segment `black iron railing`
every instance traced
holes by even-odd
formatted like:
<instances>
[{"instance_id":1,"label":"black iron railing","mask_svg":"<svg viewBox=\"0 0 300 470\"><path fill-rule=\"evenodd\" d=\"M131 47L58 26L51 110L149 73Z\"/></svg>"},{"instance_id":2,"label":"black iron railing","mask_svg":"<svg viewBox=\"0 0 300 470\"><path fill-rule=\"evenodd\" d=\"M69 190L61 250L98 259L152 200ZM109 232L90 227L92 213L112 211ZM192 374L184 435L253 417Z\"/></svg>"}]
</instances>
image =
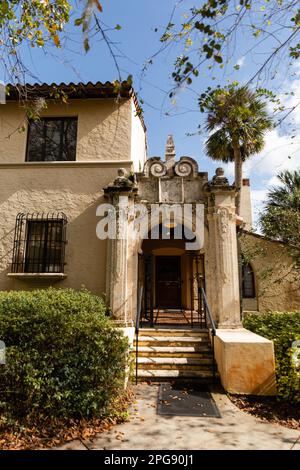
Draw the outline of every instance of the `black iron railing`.
<instances>
[{"instance_id":1,"label":"black iron railing","mask_svg":"<svg viewBox=\"0 0 300 470\"><path fill-rule=\"evenodd\" d=\"M211 330L212 340L212 357L213 355L212 363L213 381L215 381L216 371L216 366L214 350L214 340L216 333L216 325L211 312L207 299L205 291L203 287L200 288L201 291L201 295L203 300L204 316L205 314L206 323L207 327Z\"/></svg>"},{"instance_id":2,"label":"black iron railing","mask_svg":"<svg viewBox=\"0 0 300 470\"><path fill-rule=\"evenodd\" d=\"M138 355L139 349L138 351L139 333L140 323L142 304L143 290L143 286L141 286L138 293L137 310L136 320L135 325L135 356L136 354L135 363L135 375L136 383L137 385L138 377Z\"/></svg>"},{"instance_id":3,"label":"black iron railing","mask_svg":"<svg viewBox=\"0 0 300 470\"><path fill-rule=\"evenodd\" d=\"M195 322L196 326L202 328L200 329L206 328L206 318L204 314L203 304L203 300L201 294L201 287L205 287L204 274L204 255L193 252L191 252L191 270L193 274L190 279L190 288L191 306L190 321L192 328ZM196 313L196 321L194 316Z\"/></svg>"}]
</instances>

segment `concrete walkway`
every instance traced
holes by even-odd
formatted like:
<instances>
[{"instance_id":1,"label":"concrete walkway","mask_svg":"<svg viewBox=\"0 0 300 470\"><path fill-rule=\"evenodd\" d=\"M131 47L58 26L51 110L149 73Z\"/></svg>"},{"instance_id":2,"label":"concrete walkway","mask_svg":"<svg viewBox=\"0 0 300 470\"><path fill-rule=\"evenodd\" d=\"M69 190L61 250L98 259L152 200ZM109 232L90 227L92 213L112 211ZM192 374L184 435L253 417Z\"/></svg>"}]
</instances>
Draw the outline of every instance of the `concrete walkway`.
<instances>
[{"instance_id":1,"label":"concrete walkway","mask_svg":"<svg viewBox=\"0 0 300 470\"><path fill-rule=\"evenodd\" d=\"M263 422L248 414L241 411L221 392L214 392L213 396L221 414L221 418L208 418L173 416L172 417L157 415L156 410L158 385L139 384L135 389L136 393L136 401L131 407L131 414L130 421L117 426L93 439L82 441L76 440L62 446L57 449L84 450L204 450L265 450L269 449L276 450L300 450L300 432L277 425Z\"/></svg>"}]
</instances>

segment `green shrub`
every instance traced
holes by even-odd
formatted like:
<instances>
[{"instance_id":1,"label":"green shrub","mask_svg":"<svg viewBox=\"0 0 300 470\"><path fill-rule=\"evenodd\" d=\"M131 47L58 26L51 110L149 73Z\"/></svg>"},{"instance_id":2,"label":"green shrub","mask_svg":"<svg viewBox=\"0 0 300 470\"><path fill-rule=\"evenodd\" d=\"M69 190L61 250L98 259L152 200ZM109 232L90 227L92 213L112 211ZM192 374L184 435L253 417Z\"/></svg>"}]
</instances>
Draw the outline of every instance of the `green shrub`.
<instances>
[{"instance_id":1,"label":"green shrub","mask_svg":"<svg viewBox=\"0 0 300 470\"><path fill-rule=\"evenodd\" d=\"M295 403L300 403L300 369L292 358L292 354L296 351L292 346L293 341L300 340L300 312L290 312L286 313L276 312L265 314L248 314L244 320L244 327L262 336L274 341L276 365L276 374L278 389L278 398Z\"/></svg>"},{"instance_id":2,"label":"green shrub","mask_svg":"<svg viewBox=\"0 0 300 470\"><path fill-rule=\"evenodd\" d=\"M29 416L37 413L59 417L97 417L106 416L110 411L110 405L124 385L125 368L128 360L128 343L120 331L115 328L109 318L105 316L107 309L102 299L87 292L68 289L56 289L50 288L45 290L0 292L0 339L6 343L6 365L0 367L0 408L7 416L16 417Z\"/></svg>"}]
</instances>

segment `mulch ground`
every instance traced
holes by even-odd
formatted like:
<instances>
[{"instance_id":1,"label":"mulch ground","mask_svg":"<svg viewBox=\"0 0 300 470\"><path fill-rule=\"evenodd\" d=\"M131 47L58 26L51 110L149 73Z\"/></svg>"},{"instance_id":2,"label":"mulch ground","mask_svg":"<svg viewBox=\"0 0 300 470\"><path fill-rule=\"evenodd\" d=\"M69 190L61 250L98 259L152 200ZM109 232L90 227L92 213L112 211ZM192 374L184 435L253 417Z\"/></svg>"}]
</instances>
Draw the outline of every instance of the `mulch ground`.
<instances>
[{"instance_id":1,"label":"mulch ground","mask_svg":"<svg viewBox=\"0 0 300 470\"><path fill-rule=\"evenodd\" d=\"M266 422L274 423L294 429L300 429L300 406L295 404L279 402L275 397L265 397L230 395L229 397L234 404L240 409Z\"/></svg>"},{"instance_id":2,"label":"mulch ground","mask_svg":"<svg viewBox=\"0 0 300 470\"><path fill-rule=\"evenodd\" d=\"M45 449L64 444L69 441L76 439L83 441L105 431L118 424L128 419L127 409L133 398L133 393L129 390L114 405L114 411L113 415L107 418L95 419L63 419L37 415L35 420L32 416L28 423L25 418L21 421L8 421L2 416L0 416L0 450L14 450Z\"/></svg>"}]
</instances>

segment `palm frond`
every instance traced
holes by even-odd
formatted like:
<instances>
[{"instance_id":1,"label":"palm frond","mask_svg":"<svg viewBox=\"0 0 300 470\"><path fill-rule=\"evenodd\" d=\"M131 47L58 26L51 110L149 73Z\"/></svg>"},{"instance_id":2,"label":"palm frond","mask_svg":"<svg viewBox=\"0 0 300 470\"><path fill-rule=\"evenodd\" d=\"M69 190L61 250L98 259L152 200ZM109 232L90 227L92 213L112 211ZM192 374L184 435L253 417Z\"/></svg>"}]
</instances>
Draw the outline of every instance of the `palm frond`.
<instances>
[{"instance_id":1,"label":"palm frond","mask_svg":"<svg viewBox=\"0 0 300 470\"><path fill-rule=\"evenodd\" d=\"M214 160L218 160L222 161L226 163L234 161L234 155L232 146L228 135L223 129L219 129L212 133L206 141L205 144L205 149L206 153L210 158Z\"/></svg>"},{"instance_id":2,"label":"palm frond","mask_svg":"<svg viewBox=\"0 0 300 470\"><path fill-rule=\"evenodd\" d=\"M273 187L269 192L267 196L266 207L267 210L273 207L284 209L292 209L300 211L300 170L290 171L287 170L282 172L278 176L281 185Z\"/></svg>"},{"instance_id":3,"label":"palm frond","mask_svg":"<svg viewBox=\"0 0 300 470\"><path fill-rule=\"evenodd\" d=\"M209 108L206 123L206 132L212 133L205 143L206 149L206 154L212 159L227 162L234 160L232 140L234 135L239 142L242 159L245 160L252 155L260 152L264 146L264 137L266 132L273 128L273 121L268 115L266 105L257 95L246 86L243 86L238 88L232 87L217 92L212 98Z\"/></svg>"}]
</instances>

